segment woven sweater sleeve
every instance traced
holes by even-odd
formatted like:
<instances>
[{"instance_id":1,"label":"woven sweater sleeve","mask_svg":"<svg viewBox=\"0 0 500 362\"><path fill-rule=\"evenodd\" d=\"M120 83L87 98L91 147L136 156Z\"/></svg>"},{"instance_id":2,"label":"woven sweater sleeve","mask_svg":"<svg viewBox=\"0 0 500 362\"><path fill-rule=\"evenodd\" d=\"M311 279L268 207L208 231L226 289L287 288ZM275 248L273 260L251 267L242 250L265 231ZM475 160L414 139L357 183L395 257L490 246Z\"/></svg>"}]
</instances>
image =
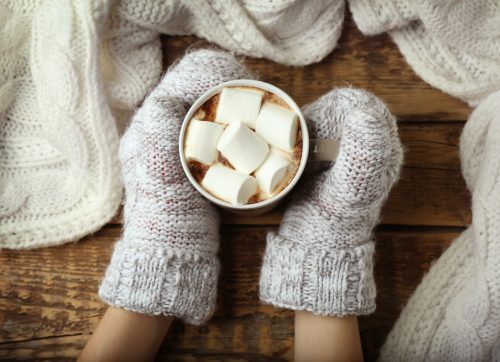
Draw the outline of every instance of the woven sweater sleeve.
<instances>
[{"instance_id":1,"label":"woven sweater sleeve","mask_svg":"<svg viewBox=\"0 0 500 362\"><path fill-rule=\"evenodd\" d=\"M221 0L205 1L194 0L152 1L124 0L119 3L117 10L122 17L147 28L170 35L196 35L229 50L253 57L270 59L287 65L304 65L320 61L335 47L340 36L344 18L345 1L318 0L307 2L301 0L285 1L258 1L246 2Z\"/></svg>"},{"instance_id":2,"label":"woven sweater sleeve","mask_svg":"<svg viewBox=\"0 0 500 362\"><path fill-rule=\"evenodd\" d=\"M418 15L413 4L413 7L411 0L389 0L385 1L371 0L349 0L349 7L355 22L357 26L364 35L373 35L380 34L389 30L402 27L407 25L412 21L417 19Z\"/></svg>"}]
</instances>

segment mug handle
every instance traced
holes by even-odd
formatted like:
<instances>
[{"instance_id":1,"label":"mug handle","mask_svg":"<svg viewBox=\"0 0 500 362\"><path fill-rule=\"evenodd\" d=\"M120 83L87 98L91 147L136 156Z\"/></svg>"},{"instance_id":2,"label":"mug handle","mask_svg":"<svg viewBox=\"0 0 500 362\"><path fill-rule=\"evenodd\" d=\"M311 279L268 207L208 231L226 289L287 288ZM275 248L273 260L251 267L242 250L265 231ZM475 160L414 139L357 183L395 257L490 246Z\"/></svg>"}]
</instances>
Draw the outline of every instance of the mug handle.
<instances>
[{"instance_id":1,"label":"mug handle","mask_svg":"<svg viewBox=\"0 0 500 362\"><path fill-rule=\"evenodd\" d=\"M307 163L304 173L309 174L317 173L326 169L336 160L339 152L340 142L339 140L323 139L310 139L310 145Z\"/></svg>"},{"instance_id":2,"label":"mug handle","mask_svg":"<svg viewBox=\"0 0 500 362\"><path fill-rule=\"evenodd\" d=\"M340 144L339 140L323 139L310 139L310 145L308 158L308 162L321 161L328 161L330 162L335 161L338 155Z\"/></svg>"}]
</instances>

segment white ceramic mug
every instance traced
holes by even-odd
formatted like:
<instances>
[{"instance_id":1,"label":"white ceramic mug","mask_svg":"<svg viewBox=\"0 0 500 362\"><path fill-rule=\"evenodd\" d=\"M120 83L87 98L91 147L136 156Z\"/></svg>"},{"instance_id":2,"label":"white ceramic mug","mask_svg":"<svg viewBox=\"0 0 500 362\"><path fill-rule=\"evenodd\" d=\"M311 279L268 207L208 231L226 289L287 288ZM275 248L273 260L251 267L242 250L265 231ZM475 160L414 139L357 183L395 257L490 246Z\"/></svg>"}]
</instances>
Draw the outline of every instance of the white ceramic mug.
<instances>
[{"instance_id":1,"label":"white ceramic mug","mask_svg":"<svg viewBox=\"0 0 500 362\"><path fill-rule=\"evenodd\" d=\"M299 180L303 173L309 156L310 148L310 140L306 122L300 109L290 96L280 89L275 86L265 82L246 79L240 79L222 83L210 89L196 100L187 113L183 121L180 133L179 142L179 150L180 158L185 174L192 185L206 198L213 203L231 212L240 214L253 215L262 214L269 211L274 207L292 190ZM187 128L189 122L199 108L208 100L215 95L221 92L224 87L256 87L273 93L285 101L298 116L302 134L302 153L299 166L293 178L283 190L269 198L260 202L250 204L238 205L231 204L220 199L212 195L199 184L192 175L187 161L185 157L184 146L184 141ZM334 160L336 156L336 145L331 143L323 143L314 141L314 150L315 160Z\"/></svg>"}]
</instances>

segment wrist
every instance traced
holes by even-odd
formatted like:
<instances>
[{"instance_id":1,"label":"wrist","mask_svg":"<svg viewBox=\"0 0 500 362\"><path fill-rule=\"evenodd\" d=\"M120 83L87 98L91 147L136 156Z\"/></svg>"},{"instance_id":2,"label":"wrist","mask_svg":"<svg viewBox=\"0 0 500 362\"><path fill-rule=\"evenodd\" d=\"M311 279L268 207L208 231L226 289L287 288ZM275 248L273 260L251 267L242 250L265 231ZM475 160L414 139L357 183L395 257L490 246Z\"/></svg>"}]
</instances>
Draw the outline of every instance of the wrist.
<instances>
[{"instance_id":1,"label":"wrist","mask_svg":"<svg viewBox=\"0 0 500 362\"><path fill-rule=\"evenodd\" d=\"M104 315L95 331L78 358L78 362L93 361L146 361L153 360L169 328L172 321L172 317L158 316L152 316L131 312L124 309L110 307Z\"/></svg>"},{"instance_id":2,"label":"wrist","mask_svg":"<svg viewBox=\"0 0 500 362\"><path fill-rule=\"evenodd\" d=\"M343 317L327 316L320 316L307 312L295 312L295 347L294 360L299 362L306 361L363 361L362 352L357 317L352 315Z\"/></svg>"}]
</instances>

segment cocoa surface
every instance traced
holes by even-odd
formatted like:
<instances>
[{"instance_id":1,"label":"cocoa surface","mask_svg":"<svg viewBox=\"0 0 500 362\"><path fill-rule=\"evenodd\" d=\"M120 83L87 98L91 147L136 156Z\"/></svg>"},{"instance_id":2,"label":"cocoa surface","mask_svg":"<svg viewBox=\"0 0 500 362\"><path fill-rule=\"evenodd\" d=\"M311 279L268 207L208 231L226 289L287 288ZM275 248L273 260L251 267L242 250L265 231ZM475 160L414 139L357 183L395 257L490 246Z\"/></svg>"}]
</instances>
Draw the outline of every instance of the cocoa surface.
<instances>
[{"instance_id":1,"label":"cocoa surface","mask_svg":"<svg viewBox=\"0 0 500 362\"><path fill-rule=\"evenodd\" d=\"M273 194L274 195L282 191L290 183L298 169L302 157L303 141L301 127L298 128L296 141L292 155L292 169L286 182L282 183ZM195 113L193 118L206 121L215 121L216 113L220 97L220 94L216 94L203 103ZM272 102L284 107L291 109L288 103L274 93L255 87L233 87L235 88L256 90L264 93L263 102ZM198 183L201 183L209 167L193 160L188 163L192 175ZM250 198L248 202L249 204L263 201L269 198L268 196L260 192L259 192ZM222 164L233 169L235 169L219 151L217 161ZM255 176L253 172L251 175Z\"/></svg>"}]
</instances>

